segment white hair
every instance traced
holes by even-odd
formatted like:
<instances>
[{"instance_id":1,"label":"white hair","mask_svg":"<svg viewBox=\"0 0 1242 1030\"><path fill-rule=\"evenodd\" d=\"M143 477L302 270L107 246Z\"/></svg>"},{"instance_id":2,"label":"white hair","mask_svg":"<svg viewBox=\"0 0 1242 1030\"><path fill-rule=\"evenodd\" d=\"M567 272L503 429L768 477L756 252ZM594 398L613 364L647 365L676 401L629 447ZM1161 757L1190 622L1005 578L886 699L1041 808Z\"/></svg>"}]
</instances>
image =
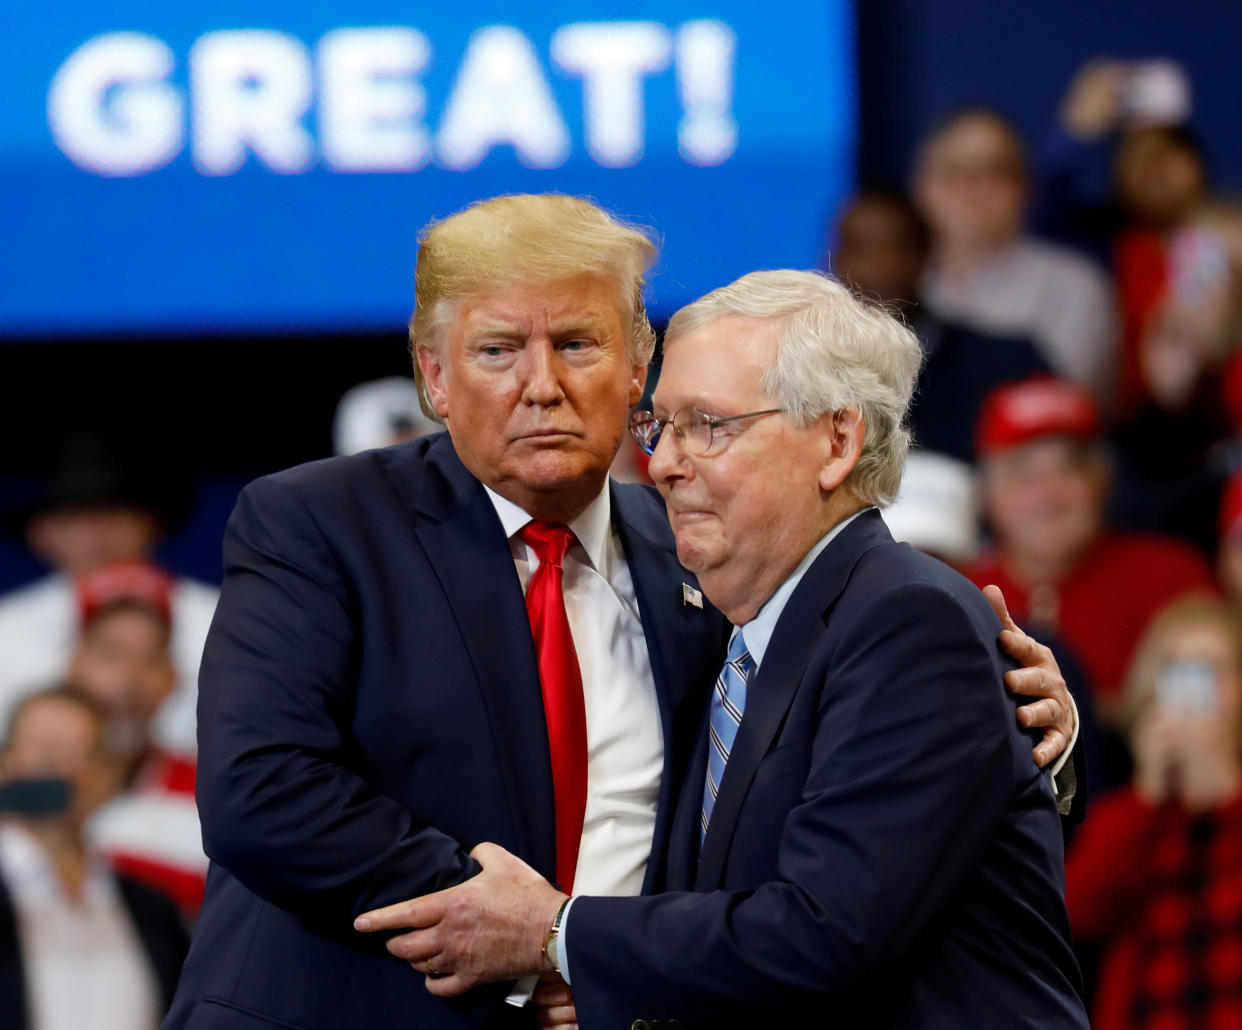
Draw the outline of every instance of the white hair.
<instances>
[{"instance_id":1,"label":"white hair","mask_svg":"<svg viewBox=\"0 0 1242 1030\"><path fill-rule=\"evenodd\" d=\"M666 347L682 334L729 315L778 320L778 349L775 361L760 383L789 417L803 426L830 412L854 408L860 415L866 431L860 457L846 484L866 503L882 505L893 502L900 487L904 461L912 439L905 420L923 355L915 333L881 305L856 296L831 276L811 271L778 270L753 272L681 309L670 320L666 335Z\"/></svg>"}]
</instances>

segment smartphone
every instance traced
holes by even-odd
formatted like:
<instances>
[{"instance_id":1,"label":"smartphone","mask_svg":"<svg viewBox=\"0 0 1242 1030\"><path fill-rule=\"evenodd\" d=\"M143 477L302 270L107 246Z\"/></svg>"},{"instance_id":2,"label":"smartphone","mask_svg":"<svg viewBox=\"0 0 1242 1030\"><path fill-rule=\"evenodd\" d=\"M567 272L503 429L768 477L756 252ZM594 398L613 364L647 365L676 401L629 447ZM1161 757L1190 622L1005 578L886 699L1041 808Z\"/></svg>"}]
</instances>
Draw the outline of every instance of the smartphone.
<instances>
[{"instance_id":1,"label":"smartphone","mask_svg":"<svg viewBox=\"0 0 1242 1030\"><path fill-rule=\"evenodd\" d=\"M1191 112L1191 88L1186 72L1178 63L1168 60L1136 61L1129 65L1120 89L1120 104L1128 123L1149 126L1182 124L1189 119Z\"/></svg>"},{"instance_id":2,"label":"smartphone","mask_svg":"<svg viewBox=\"0 0 1242 1030\"><path fill-rule=\"evenodd\" d=\"M1170 288L1174 297L1186 306L1195 307L1215 298L1229 287L1231 272L1229 255L1226 243L1218 230L1206 225L1192 225L1175 233L1169 242L1168 257Z\"/></svg>"},{"instance_id":3,"label":"smartphone","mask_svg":"<svg viewBox=\"0 0 1242 1030\"><path fill-rule=\"evenodd\" d=\"M1212 715L1218 708L1218 686L1215 666L1210 662L1197 659L1175 659L1165 664L1157 674L1155 682L1155 701L1166 714L1180 716Z\"/></svg>"}]
</instances>

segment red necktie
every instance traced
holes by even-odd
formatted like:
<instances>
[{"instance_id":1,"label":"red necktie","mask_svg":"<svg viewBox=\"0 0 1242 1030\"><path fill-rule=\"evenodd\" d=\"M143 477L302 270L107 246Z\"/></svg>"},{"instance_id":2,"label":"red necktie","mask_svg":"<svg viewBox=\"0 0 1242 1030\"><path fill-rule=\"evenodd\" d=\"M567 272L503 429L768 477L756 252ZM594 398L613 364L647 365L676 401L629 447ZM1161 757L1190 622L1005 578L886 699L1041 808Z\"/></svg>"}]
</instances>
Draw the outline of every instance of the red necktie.
<instances>
[{"instance_id":1,"label":"red necktie","mask_svg":"<svg viewBox=\"0 0 1242 1030\"><path fill-rule=\"evenodd\" d=\"M582 679L564 603L562 561L575 536L566 526L531 522L521 532L522 540L533 549L540 562L527 587L526 602L537 659L545 712L555 800L556 878L562 890L571 894L579 850L586 803L587 783L587 744Z\"/></svg>"}]
</instances>

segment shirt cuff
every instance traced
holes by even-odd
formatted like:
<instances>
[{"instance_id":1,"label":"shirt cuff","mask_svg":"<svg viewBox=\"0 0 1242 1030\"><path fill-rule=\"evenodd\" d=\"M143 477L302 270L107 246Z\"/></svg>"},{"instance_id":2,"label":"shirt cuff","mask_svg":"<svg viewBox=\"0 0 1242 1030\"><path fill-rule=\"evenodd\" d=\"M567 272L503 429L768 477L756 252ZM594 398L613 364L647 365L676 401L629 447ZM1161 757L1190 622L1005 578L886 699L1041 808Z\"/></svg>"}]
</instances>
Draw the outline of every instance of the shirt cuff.
<instances>
[{"instance_id":1,"label":"shirt cuff","mask_svg":"<svg viewBox=\"0 0 1242 1030\"><path fill-rule=\"evenodd\" d=\"M561 923L557 943L557 951L558 963L561 977L567 985L571 985L568 952L568 929L570 913L575 900L571 898L566 904L561 919Z\"/></svg>"},{"instance_id":2,"label":"shirt cuff","mask_svg":"<svg viewBox=\"0 0 1242 1030\"><path fill-rule=\"evenodd\" d=\"M518 980L504 1000L509 1005L520 1008L526 1006L530 1002L539 979L537 975L529 975Z\"/></svg>"}]
</instances>

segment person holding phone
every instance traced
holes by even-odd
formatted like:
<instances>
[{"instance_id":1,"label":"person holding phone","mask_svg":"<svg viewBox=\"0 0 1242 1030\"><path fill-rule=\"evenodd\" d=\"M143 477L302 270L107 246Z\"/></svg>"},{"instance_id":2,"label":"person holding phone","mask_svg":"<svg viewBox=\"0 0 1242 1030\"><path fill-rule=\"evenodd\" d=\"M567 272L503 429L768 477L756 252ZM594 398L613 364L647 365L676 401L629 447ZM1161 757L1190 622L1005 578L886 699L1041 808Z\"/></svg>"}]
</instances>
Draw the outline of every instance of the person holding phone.
<instances>
[{"instance_id":1,"label":"person holding phone","mask_svg":"<svg viewBox=\"0 0 1242 1030\"><path fill-rule=\"evenodd\" d=\"M57 686L28 695L13 708L0 754L0 1025L6 1030L153 1030L171 999L189 940L173 900L113 871L86 839L83 828L93 812L114 792L117 776L116 761L106 741L106 713L91 696L72 686Z\"/></svg>"},{"instance_id":2,"label":"person holding phone","mask_svg":"<svg viewBox=\"0 0 1242 1030\"><path fill-rule=\"evenodd\" d=\"M1126 695L1135 772L1130 786L1095 802L1067 859L1067 902L1077 943L1097 945L1102 950L1092 1021L1095 1030L1142 1030L1155 1027L1242 1026L1242 736L1242 619L1222 601L1205 596L1186 598L1170 606L1155 619L1135 656Z\"/></svg>"}]
</instances>

